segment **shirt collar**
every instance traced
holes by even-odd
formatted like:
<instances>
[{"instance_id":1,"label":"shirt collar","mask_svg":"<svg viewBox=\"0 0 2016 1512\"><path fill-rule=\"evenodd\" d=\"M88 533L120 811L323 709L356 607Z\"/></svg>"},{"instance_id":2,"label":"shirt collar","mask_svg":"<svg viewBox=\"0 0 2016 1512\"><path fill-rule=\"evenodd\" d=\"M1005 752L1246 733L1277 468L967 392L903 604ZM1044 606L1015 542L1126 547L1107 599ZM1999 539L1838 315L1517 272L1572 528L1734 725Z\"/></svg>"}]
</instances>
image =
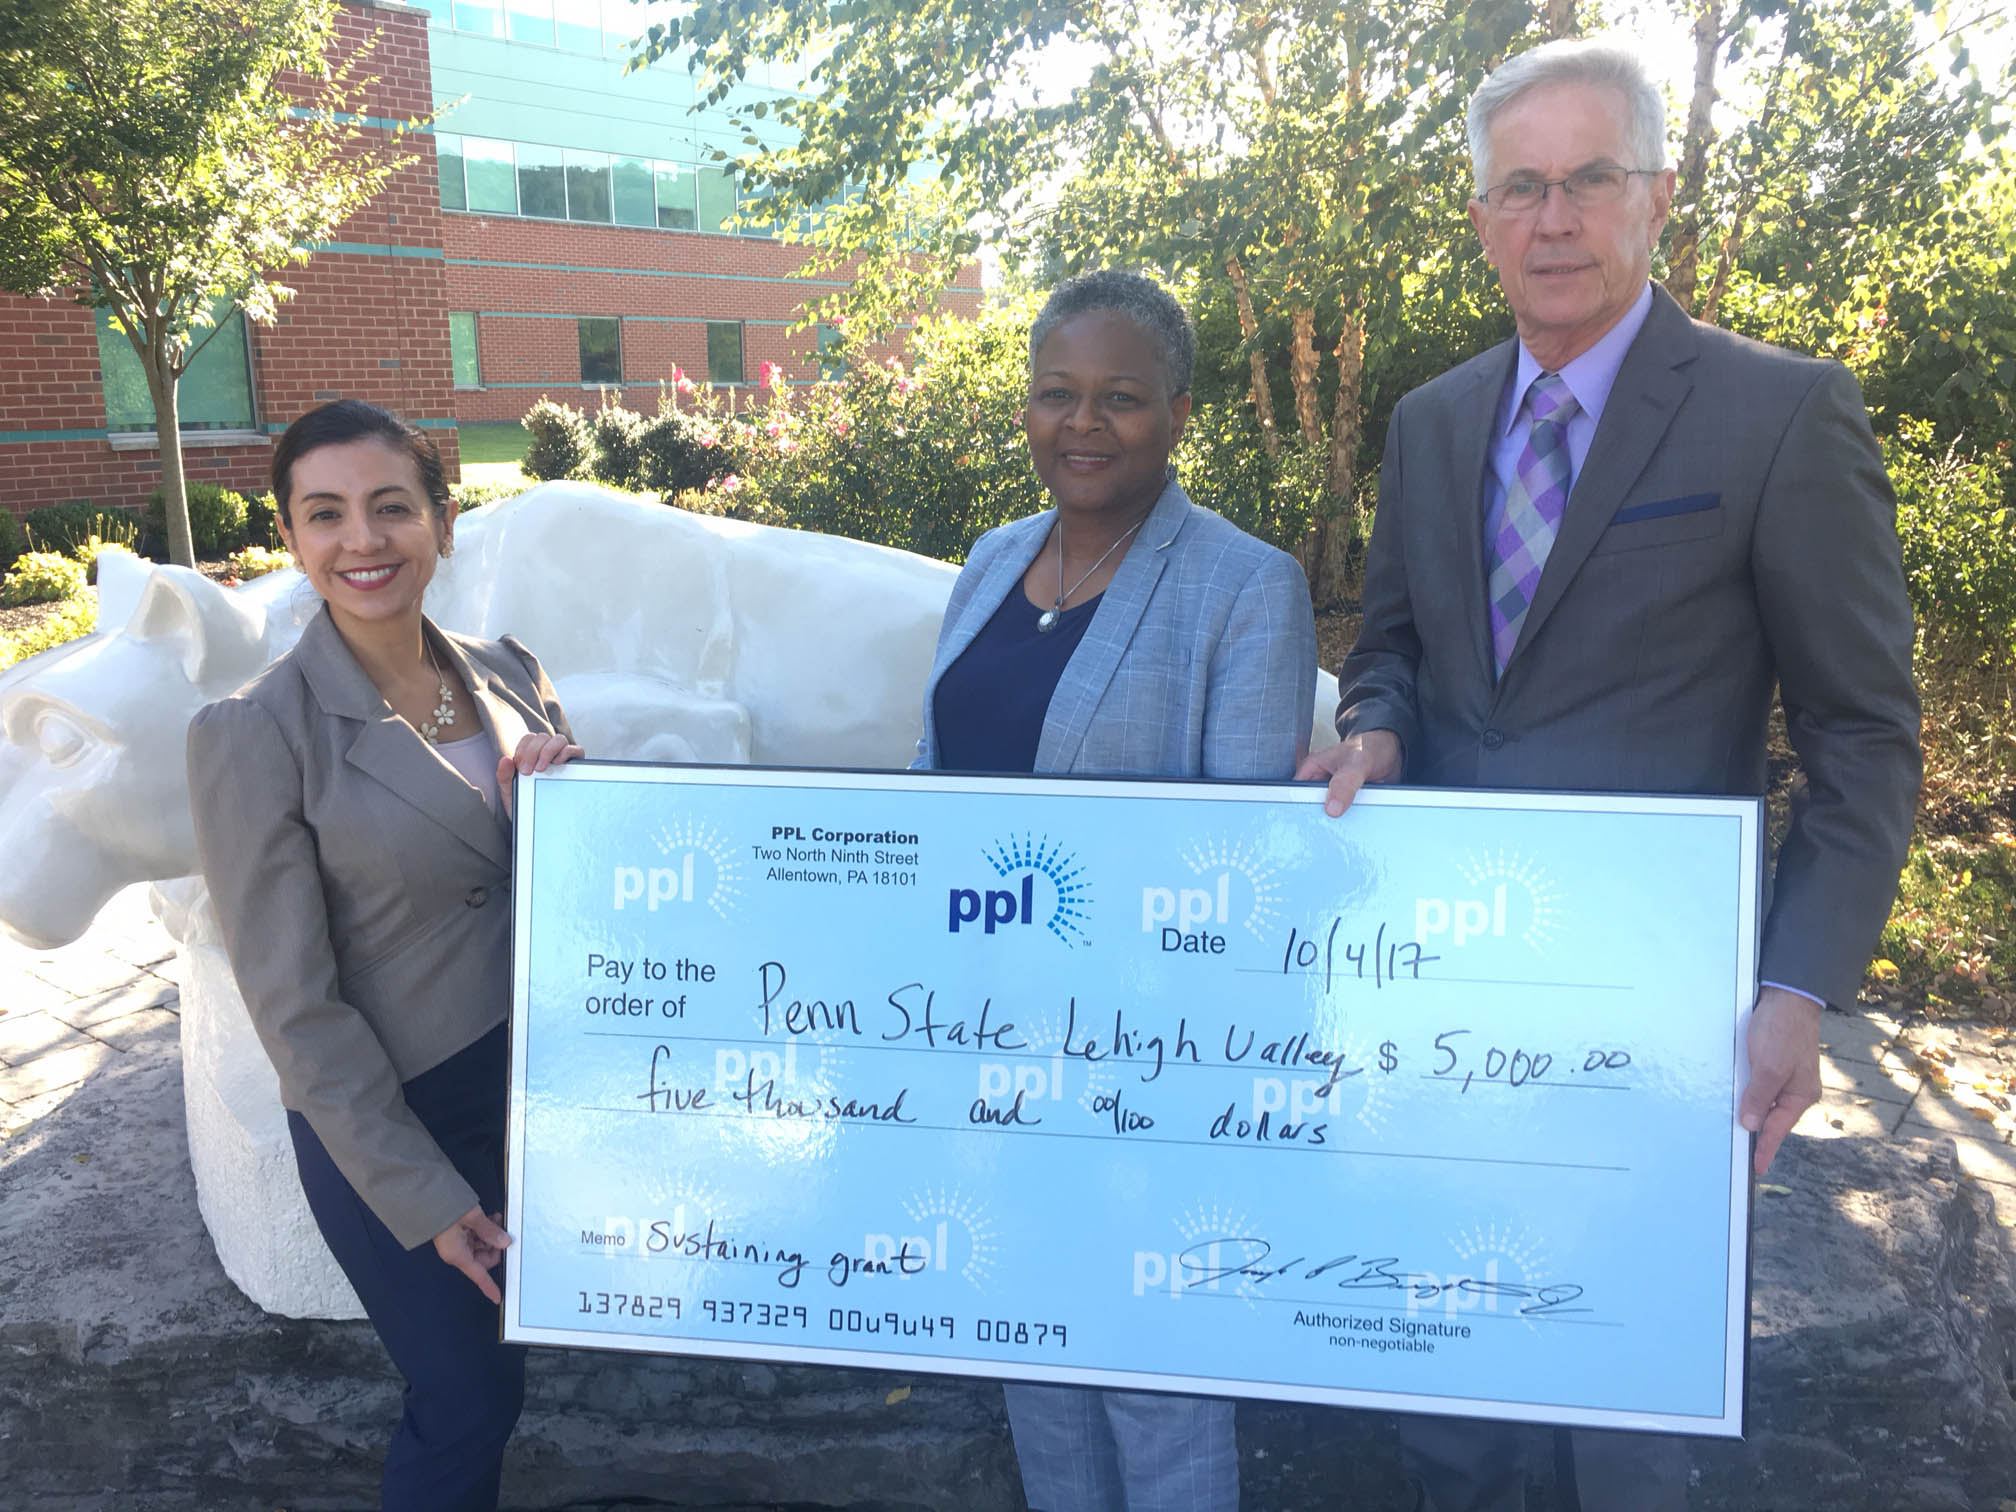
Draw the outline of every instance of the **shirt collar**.
<instances>
[{"instance_id":1,"label":"shirt collar","mask_svg":"<svg viewBox=\"0 0 2016 1512\"><path fill-rule=\"evenodd\" d=\"M1631 345L1647 320L1652 304L1652 286L1648 281L1631 307L1594 345L1559 369L1560 376L1593 426L1599 419ZM1514 378L1500 406L1498 434L1508 434L1518 414L1520 403L1533 381L1544 371L1522 342L1518 346Z\"/></svg>"}]
</instances>

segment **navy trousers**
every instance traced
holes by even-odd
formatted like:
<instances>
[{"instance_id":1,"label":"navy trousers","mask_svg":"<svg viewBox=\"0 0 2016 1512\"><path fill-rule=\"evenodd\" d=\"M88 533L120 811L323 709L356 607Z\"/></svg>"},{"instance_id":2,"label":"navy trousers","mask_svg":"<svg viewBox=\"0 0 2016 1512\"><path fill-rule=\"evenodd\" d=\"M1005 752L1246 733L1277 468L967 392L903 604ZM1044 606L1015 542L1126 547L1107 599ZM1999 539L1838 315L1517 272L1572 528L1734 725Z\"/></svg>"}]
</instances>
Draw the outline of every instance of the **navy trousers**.
<instances>
[{"instance_id":1,"label":"navy trousers","mask_svg":"<svg viewBox=\"0 0 2016 1512\"><path fill-rule=\"evenodd\" d=\"M386 1456L382 1478L383 1512L495 1512L503 1451L521 1410L524 1385L524 1349L499 1343L499 1312L463 1274L443 1262L429 1243L405 1250L348 1184L305 1119L290 1111L288 1119L303 1188L320 1230L406 1383L403 1411ZM404 1085L406 1101L491 1214L504 1208L507 1031L501 1027Z\"/></svg>"}]
</instances>

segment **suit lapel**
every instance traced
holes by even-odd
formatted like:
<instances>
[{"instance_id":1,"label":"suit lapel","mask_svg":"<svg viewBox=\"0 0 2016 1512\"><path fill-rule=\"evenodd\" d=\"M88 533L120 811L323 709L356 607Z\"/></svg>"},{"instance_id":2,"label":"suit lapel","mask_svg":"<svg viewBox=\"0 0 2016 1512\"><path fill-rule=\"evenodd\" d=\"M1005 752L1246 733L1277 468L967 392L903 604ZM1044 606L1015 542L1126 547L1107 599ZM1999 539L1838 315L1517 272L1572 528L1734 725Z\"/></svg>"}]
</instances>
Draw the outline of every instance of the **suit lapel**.
<instances>
[{"instance_id":1,"label":"suit lapel","mask_svg":"<svg viewBox=\"0 0 2016 1512\"><path fill-rule=\"evenodd\" d=\"M457 642L430 623L425 628L444 666L452 663L475 702L477 715L500 756L510 754L531 727L519 698L493 669L469 656ZM496 811L484 808L508 849L511 822L501 803Z\"/></svg>"},{"instance_id":2,"label":"suit lapel","mask_svg":"<svg viewBox=\"0 0 2016 1512\"><path fill-rule=\"evenodd\" d=\"M1170 557L1170 550L1193 508L1185 492L1171 480L1161 494L1103 594L1081 642L1064 669L1047 709L1035 762L1037 772L1063 772L1071 770L1086 737L1095 712L1139 624Z\"/></svg>"},{"instance_id":3,"label":"suit lapel","mask_svg":"<svg viewBox=\"0 0 2016 1512\"><path fill-rule=\"evenodd\" d=\"M1559 528L1507 667L1535 637L1646 466L1693 384L1685 369L1696 354L1698 344L1689 319L1664 292L1655 288L1653 308L1619 371L1580 474L1574 479Z\"/></svg>"},{"instance_id":4,"label":"suit lapel","mask_svg":"<svg viewBox=\"0 0 2016 1512\"><path fill-rule=\"evenodd\" d=\"M935 691L947 670L956 662L1019 582L1047 538L1054 515L1053 509L1003 528L1017 533L1008 538L966 602L958 619L944 630L935 654L924 706L925 732L934 763L936 759Z\"/></svg>"},{"instance_id":5,"label":"suit lapel","mask_svg":"<svg viewBox=\"0 0 2016 1512\"><path fill-rule=\"evenodd\" d=\"M509 866L509 848L502 829L480 796L391 709L343 643L324 608L304 631L295 653L311 691L326 712L356 723L359 729L344 758L428 820L501 866ZM458 657L458 666L467 667L467 659ZM439 655L443 641L434 640Z\"/></svg>"},{"instance_id":6,"label":"suit lapel","mask_svg":"<svg viewBox=\"0 0 2016 1512\"><path fill-rule=\"evenodd\" d=\"M1503 392L1517 366L1517 343L1508 341L1475 369L1466 388L1451 398L1456 411L1450 435L1458 439L1451 452L1452 484L1459 508L1435 511L1432 516L1454 532L1439 543L1444 554L1440 571L1430 570L1424 581L1470 585L1455 597L1463 606L1466 633L1472 648L1472 670L1487 690L1496 680L1488 617L1483 514L1484 482L1489 450L1496 438L1497 419Z\"/></svg>"}]
</instances>

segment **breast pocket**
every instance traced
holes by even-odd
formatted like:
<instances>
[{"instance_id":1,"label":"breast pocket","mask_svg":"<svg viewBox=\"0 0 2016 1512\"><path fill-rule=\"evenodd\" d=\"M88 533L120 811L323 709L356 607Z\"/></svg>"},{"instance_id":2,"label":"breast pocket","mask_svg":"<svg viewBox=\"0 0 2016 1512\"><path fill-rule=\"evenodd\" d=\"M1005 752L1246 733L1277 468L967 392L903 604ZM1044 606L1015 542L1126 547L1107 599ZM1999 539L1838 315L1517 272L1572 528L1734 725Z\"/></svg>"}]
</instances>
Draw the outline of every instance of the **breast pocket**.
<instances>
[{"instance_id":1,"label":"breast pocket","mask_svg":"<svg viewBox=\"0 0 2016 1512\"><path fill-rule=\"evenodd\" d=\"M1591 551L1591 556L1666 546L1718 536L1724 528L1725 512L1718 493L1683 496L1627 506L1619 510Z\"/></svg>"}]
</instances>

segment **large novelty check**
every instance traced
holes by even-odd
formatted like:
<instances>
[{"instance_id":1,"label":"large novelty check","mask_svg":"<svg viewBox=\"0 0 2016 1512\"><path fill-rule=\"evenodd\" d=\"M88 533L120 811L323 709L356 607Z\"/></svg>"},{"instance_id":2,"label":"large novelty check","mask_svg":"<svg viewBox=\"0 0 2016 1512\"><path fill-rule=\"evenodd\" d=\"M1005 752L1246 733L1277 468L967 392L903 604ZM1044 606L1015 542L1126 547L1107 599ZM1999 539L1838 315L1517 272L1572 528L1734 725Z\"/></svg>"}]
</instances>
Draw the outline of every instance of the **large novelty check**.
<instances>
[{"instance_id":1,"label":"large novelty check","mask_svg":"<svg viewBox=\"0 0 2016 1512\"><path fill-rule=\"evenodd\" d=\"M1368 790L1342 821L1325 817L1316 788L588 764L519 784L506 1338L518 1341L867 1366L1721 1435L1741 1431L1746 1325L1748 1142L1735 1125L1738 1022L1753 998L1760 806L1747 800Z\"/></svg>"}]
</instances>

